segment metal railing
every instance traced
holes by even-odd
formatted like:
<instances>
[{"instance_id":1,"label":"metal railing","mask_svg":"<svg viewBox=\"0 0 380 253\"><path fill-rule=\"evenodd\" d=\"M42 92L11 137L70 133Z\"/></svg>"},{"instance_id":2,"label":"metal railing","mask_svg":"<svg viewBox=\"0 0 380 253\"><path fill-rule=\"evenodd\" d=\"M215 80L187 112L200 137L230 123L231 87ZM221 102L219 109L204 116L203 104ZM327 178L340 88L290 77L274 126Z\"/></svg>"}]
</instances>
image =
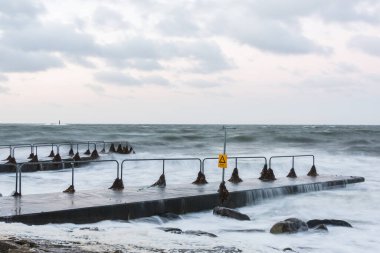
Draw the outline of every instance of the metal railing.
<instances>
[{"instance_id":1,"label":"metal railing","mask_svg":"<svg viewBox=\"0 0 380 253\"><path fill-rule=\"evenodd\" d=\"M123 172L124 164L128 162L132 162L151 161L162 161L162 173L165 174L165 161L199 161L199 170L202 171L202 160L199 158L150 158L145 159L141 158L142 159L126 159L121 162L121 181L123 178Z\"/></svg>"},{"instance_id":2,"label":"metal railing","mask_svg":"<svg viewBox=\"0 0 380 253\"><path fill-rule=\"evenodd\" d=\"M269 168L271 168L271 163L272 159L285 158L292 158L292 168L294 168L295 160L295 158L302 157L312 157L312 162L314 166L315 164L315 156L313 155L286 155L284 156L274 156L270 157L269 162Z\"/></svg>"},{"instance_id":3,"label":"metal railing","mask_svg":"<svg viewBox=\"0 0 380 253\"><path fill-rule=\"evenodd\" d=\"M120 165L119 161L112 159L108 159L110 160L100 160L80 161L66 161L54 162L50 161L36 162L28 162L24 163L10 164L11 165L16 166L16 171L15 192L14 196L21 196L22 189L21 184L22 186L22 168L26 165L34 165L38 166L42 164L55 164L64 166L64 164L68 164L68 162L71 166L72 172L72 185L74 185L74 170L75 164L84 163L99 163L112 162L116 163L117 167L117 178L119 178L120 172Z\"/></svg>"},{"instance_id":4,"label":"metal railing","mask_svg":"<svg viewBox=\"0 0 380 253\"><path fill-rule=\"evenodd\" d=\"M230 156L229 155L228 160L235 160L235 166L237 169L238 161L238 160L245 159L262 159L266 162L264 163L267 164L267 158L263 156ZM207 157L202 160L202 171L204 174L204 167L205 161L210 160L218 160L218 158L216 157Z\"/></svg>"}]
</instances>

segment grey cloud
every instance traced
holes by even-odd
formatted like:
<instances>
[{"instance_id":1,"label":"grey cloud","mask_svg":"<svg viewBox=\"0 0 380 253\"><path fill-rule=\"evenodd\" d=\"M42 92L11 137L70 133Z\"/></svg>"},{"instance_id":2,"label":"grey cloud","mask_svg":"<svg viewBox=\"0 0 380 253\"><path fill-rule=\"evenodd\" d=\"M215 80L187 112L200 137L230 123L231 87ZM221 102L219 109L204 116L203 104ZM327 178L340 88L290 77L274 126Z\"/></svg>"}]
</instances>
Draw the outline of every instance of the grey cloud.
<instances>
[{"instance_id":1,"label":"grey cloud","mask_svg":"<svg viewBox=\"0 0 380 253\"><path fill-rule=\"evenodd\" d=\"M120 72L100 72L95 74L95 79L101 82L101 83L117 85L124 86L137 86L141 85L141 81L129 75L124 74Z\"/></svg>"},{"instance_id":2,"label":"grey cloud","mask_svg":"<svg viewBox=\"0 0 380 253\"><path fill-rule=\"evenodd\" d=\"M194 80L188 81L187 80L186 84L193 87L198 88L206 89L209 88L214 88L222 86L220 85L224 85L223 83L216 81L212 81L197 79Z\"/></svg>"},{"instance_id":3,"label":"grey cloud","mask_svg":"<svg viewBox=\"0 0 380 253\"><path fill-rule=\"evenodd\" d=\"M30 26L34 25L37 21L37 16L44 12L44 8L42 4L38 1L32 0L13 0L9 1L5 0L1 0L0 7L0 28L9 29L15 29L26 26Z\"/></svg>"},{"instance_id":4,"label":"grey cloud","mask_svg":"<svg viewBox=\"0 0 380 253\"><path fill-rule=\"evenodd\" d=\"M349 47L355 48L365 53L370 55L379 57L380 55L380 37L370 36L366 36L362 35L360 36L356 36L350 39L348 43Z\"/></svg>"},{"instance_id":5,"label":"grey cloud","mask_svg":"<svg viewBox=\"0 0 380 253\"><path fill-rule=\"evenodd\" d=\"M158 23L157 28L164 34L174 36L193 36L198 34L200 30L197 24L193 20L192 16L189 12L184 10L184 8L175 8L175 9L166 14L160 22Z\"/></svg>"},{"instance_id":6,"label":"grey cloud","mask_svg":"<svg viewBox=\"0 0 380 253\"><path fill-rule=\"evenodd\" d=\"M124 28L128 27L128 22L124 21L123 17L120 12L117 11L106 6L99 6L95 11L93 17L93 21L95 25L100 26L109 27L117 29Z\"/></svg>"},{"instance_id":7,"label":"grey cloud","mask_svg":"<svg viewBox=\"0 0 380 253\"><path fill-rule=\"evenodd\" d=\"M166 86L170 84L168 80L164 78L163 78L160 76L155 75L146 77L140 79L141 83L144 84L153 85Z\"/></svg>"},{"instance_id":8,"label":"grey cloud","mask_svg":"<svg viewBox=\"0 0 380 253\"><path fill-rule=\"evenodd\" d=\"M63 66L63 62L59 58L47 53L39 52L41 53L29 52L25 52L4 48L0 46L0 53L1 57L0 64L0 71L5 72L28 72L41 71L46 70L50 68L61 67Z\"/></svg>"},{"instance_id":9,"label":"grey cloud","mask_svg":"<svg viewBox=\"0 0 380 253\"><path fill-rule=\"evenodd\" d=\"M216 43L206 42L201 40L195 42L169 41L171 42L159 41L155 41L137 37L118 43L107 45L102 48L101 56L114 66L119 66L123 67L127 66L131 66L135 68L142 65L138 63L152 63L156 65L157 59L167 59L182 58L194 60L198 65L189 71L201 72L205 73L223 70L231 68L231 64L225 58L220 48ZM143 64L142 69L146 69L147 66Z\"/></svg>"},{"instance_id":10,"label":"grey cloud","mask_svg":"<svg viewBox=\"0 0 380 253\"><path fill-rule=\"evenodd\" d=\"M132 68L135 68L141 70L150 71L155 70L159 70L163 68L160 63L156 60L152 59L132 59L134 60L129 60L126 65Z\"/></svg>"},{"instance_id":11,"label":"grey cloud","mask_svg":"<svg viewBox=\"0 0 380 253\"><path fill-rule=\"evenodd\" d=\"M78 55L94 55L99 50L92 37L84 33L76 32L74 28L67 26L55 24L52 24L43 26L26 28L21 30L4 31L3 38L0 42L11 47L26 51L38 51L59 52Z\"/></svg>"},{"instance_id":12,"label":"grey cloud","mask_svg":"<svg viewBox=\"0 0 380 253\"><path fill-rule=\"evenodd\" d=\"M162 77L155 75L144 77L137 78L130 75L119 72L100 72L95 74L95 79L100 82L106 84L122 86L132 86L153 85L157 85L162 86L169 85L169 81Z\"/></svg>"}]
</instances>

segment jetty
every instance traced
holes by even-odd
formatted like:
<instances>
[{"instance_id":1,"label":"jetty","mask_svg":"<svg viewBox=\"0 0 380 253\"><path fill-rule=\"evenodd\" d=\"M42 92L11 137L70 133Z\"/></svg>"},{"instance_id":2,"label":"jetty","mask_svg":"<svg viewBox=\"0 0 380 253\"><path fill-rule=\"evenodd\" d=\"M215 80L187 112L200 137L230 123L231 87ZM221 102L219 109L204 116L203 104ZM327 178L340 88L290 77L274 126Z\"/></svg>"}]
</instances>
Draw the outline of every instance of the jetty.
<instances>
[{"instance_id":1,"label":"jetty","mask_svg":"<svg viewBox=\"0 0 380 253\"><path fill-rule=\"evenodd\" d=\"M36 225L52 223L74 223L78 224L98 222L104 220L127 220L169 213L182 214L210 210L219 205L233 208L256 204L264 200L286 195L334 189L366 181L363 177L352 176L320 175L316 172L314 155L295 155L291 156L278 156L269 158L269 166L265 157L229 157L235 164L236 170L230 181L222 182L228 192L227 196L222 196L220 190L221 182L207 182L205 178L205 161L218 158L169 158L145 159L126 159L120 162L114 162L117 166L115 183L111 189L90 190L75 192L74 185L74 170L73 168L71 191L57 193L21 195L21 182L22 174L18 171L16 182L16 196L0 197L0 221L11 222L19 222ZM153 160L163 161L162 174L159 180L150 187L141 188L124 186L123 181L123 167L127 163L141 161L151 161ZM192 183L184 184L166 183L165 178L165 162L169 160L194 160L199 161L199 171L197 180ZM260 178L253 178L243 179L241 183L236 181L238 161L243 159L262 159L264 163ZM291 158L293 173L289 173L286 177L274 177L271 161L278 158ZM297 176L294 170L294 160L298 157L307 157L312 157L312 167L307 175Z\"/></svg>"}]
</instances>

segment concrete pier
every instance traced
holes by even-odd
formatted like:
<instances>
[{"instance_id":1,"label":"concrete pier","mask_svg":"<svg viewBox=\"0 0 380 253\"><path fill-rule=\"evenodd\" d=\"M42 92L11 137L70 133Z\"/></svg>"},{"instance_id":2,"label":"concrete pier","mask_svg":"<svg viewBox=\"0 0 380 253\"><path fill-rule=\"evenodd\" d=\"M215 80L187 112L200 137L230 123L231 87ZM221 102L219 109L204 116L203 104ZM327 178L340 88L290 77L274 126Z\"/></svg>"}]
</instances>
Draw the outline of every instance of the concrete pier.
<instances>
[{"instance_id":1,"label":"concrete pier","mask_svg":"<svg viewBox=\"0 0 380 253\"><path fill-rule=\"evenodd\" d=\"M20 197L0 197L0 221L13 222L19 222L37 225L51 223L91 223L103 220L127 220L161 214L169 212L179 214L209 210L220 204L217 190L219 186L219 181L200 186L191 184L169 184L164 188L153 187L149 188L132 188L127 186L123 191L113 191L108 189L76 192L75 194L59 193L27 195ZM229 199L224 204L228 207L240 207L255 204L265 199L273 198L284 195L311 192L345 187L349 184L364 182L364 177L338 176L321 175L316 177L280 178L272 182L263 182L257 179L247 179L237 185L226 182L226 186L230 193Z\"/></svg>"}]
</instances>

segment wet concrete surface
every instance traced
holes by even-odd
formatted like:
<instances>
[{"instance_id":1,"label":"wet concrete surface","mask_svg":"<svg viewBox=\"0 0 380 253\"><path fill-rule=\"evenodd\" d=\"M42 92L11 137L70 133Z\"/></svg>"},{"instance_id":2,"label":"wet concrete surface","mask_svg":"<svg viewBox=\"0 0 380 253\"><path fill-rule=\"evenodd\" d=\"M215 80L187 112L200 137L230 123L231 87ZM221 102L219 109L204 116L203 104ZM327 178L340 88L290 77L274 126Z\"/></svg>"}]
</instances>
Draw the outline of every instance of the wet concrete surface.
<instances>
[{"instance_id":1,"label":"wet concrete surface","mask_svg":"<svg viewBox=\"0 0 380 253\"><path fill-rule=\"evenodd\" d=\"M179 214L209 210L220 204L218 192L219 182L212 182L206 185L182 184L169 184L164 188L155 187L145 188L127 187L121 191L115 191L107 189L80 191L73 194L59 193L24 195L20 197L0 197L0 221L13 222L22 222L28 224L67 223L90 223L105 220L127 220L161 214L169 212ZM239 184L225 183L230 193L229 198L223 205L231 208L254 204L261 200L276 197L283 195L325 190L344 187L348 184L364 182L364 177L338 176L321 175L317 177L280 178L271 182L263 182L257 179L247 179Z\"/></svg>"}]
</instances>

